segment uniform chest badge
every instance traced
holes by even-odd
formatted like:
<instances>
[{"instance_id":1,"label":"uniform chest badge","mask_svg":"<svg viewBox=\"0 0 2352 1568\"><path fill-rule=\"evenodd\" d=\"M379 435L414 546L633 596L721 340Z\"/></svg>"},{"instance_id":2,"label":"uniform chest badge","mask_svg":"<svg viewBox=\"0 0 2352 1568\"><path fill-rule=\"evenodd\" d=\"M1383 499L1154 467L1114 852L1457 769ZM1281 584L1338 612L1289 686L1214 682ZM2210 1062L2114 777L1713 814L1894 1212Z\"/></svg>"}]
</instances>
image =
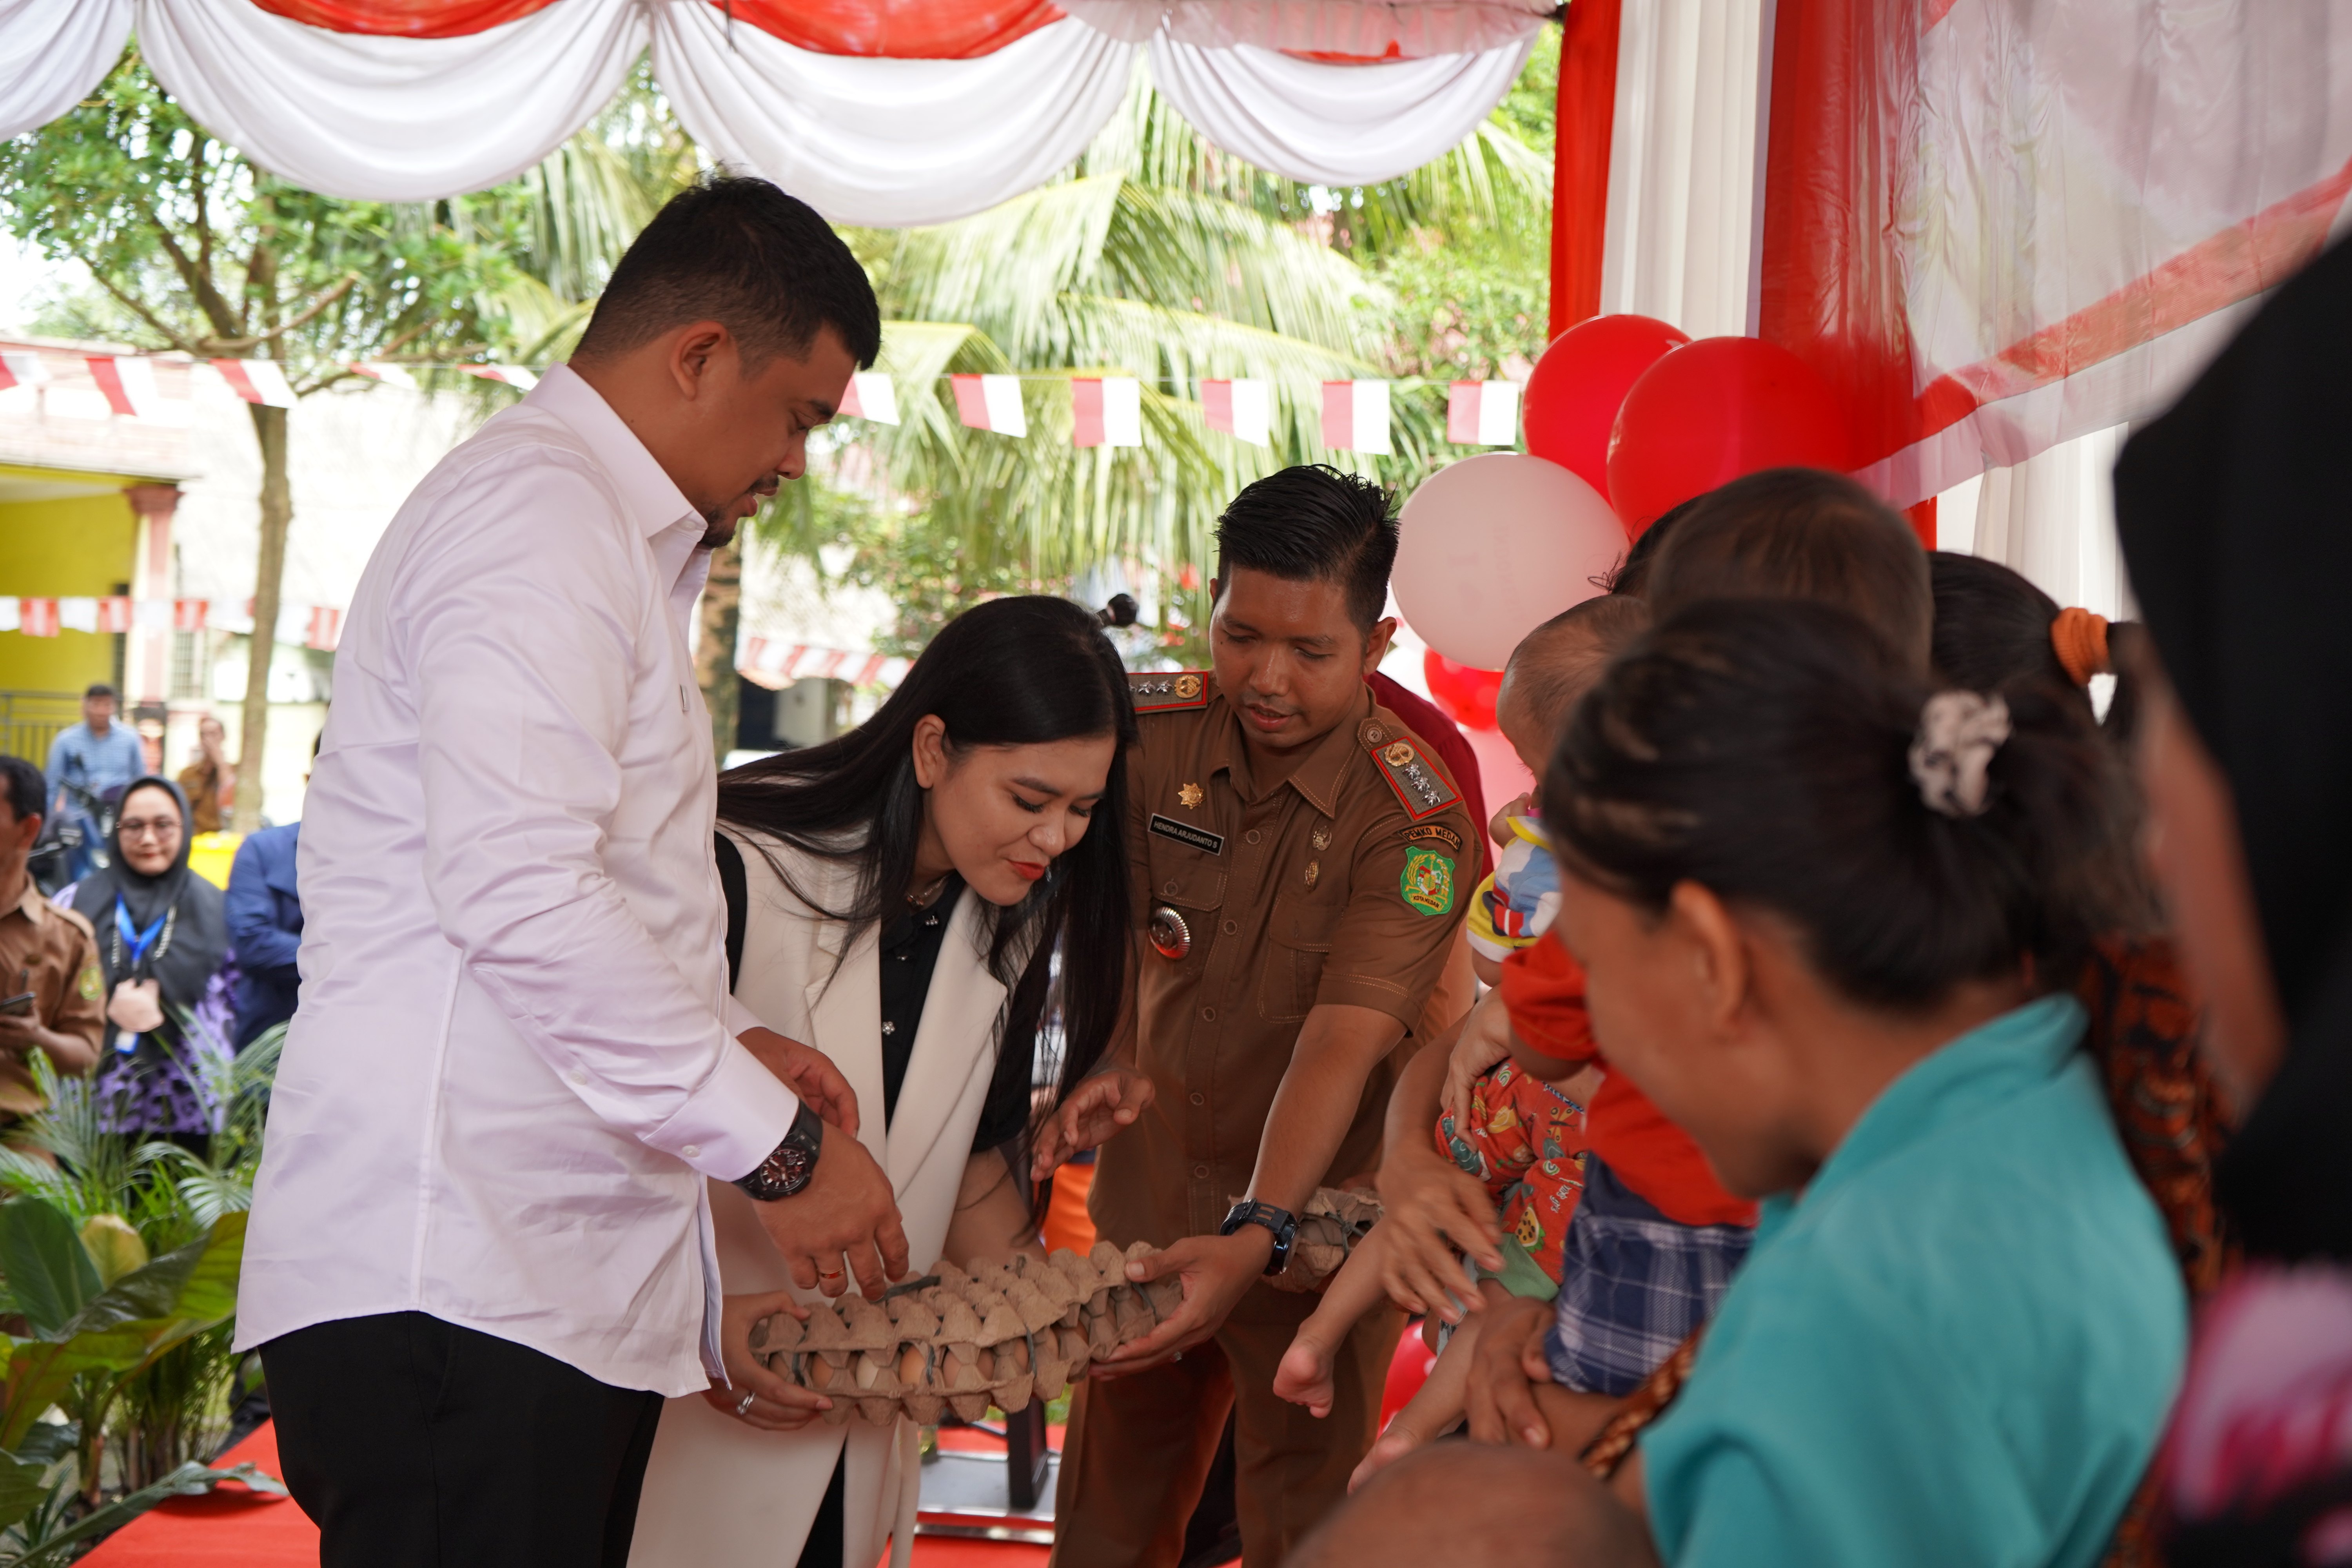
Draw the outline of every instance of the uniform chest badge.
<instances>
[{"instance_id":1,"label":"uniform chest badge","mask_svg":"<svg viewBox=\"0 0 2352 1568\"><path fill-rule=\"evenodd\" d=\"M1181 914L1171 907L1163 905L1156 908L1150 913L1148 929L1149 939L1154 950L1161 956L1171 961L1181 960L1189 952L1192 941L1188 924Z\"/></svg>"},{"instance_id":2,"label":"uniform chest badge","mask_svg":"<svg viewBox=\"0 0 2352 1568\"><path fill-rule=\"evenodd\" d=\"M1434 917L1448 913L1454 906L1454 896L1453 862L1433 850L1415 848L1409 850L1399 885L1402 900L1423 915Z\"/></svg>"},{"instance_id":3,"label":"uniform chest badge","mask_svg":"<svg viewBox=\"0 0 2352 1568\"><path fill-rule=\"evenodd\" d=\"M1311 889L1315 887L1319 878L1319 861L1310 861L1304 869L1304 881L1307 888Z\"/></svg>"},{"instance_id":4,"label":"uniform chest badge","mask_svg":"<svg viewBox=\"0 0 2352 1568\"><path fill-rule=\"evenodd\" d=\"M1332 832L1328 824L1320 824L1312 831L1311 841L1313 848L1318 852L1329 848L1332 837Z\"/></svg>"},{"instance_id":5,"label":"uniform chest badge","mask_svg":"<svg viewBox=\"0 0 2352 1568\"><path fill-rule=\"evenodd\" d=\"M1183 807L1189 809L1197 807L1204 797L1204 792L1197 783L1184 783L1177 792L1179 801Z\"/></svg>"}]
</instances>

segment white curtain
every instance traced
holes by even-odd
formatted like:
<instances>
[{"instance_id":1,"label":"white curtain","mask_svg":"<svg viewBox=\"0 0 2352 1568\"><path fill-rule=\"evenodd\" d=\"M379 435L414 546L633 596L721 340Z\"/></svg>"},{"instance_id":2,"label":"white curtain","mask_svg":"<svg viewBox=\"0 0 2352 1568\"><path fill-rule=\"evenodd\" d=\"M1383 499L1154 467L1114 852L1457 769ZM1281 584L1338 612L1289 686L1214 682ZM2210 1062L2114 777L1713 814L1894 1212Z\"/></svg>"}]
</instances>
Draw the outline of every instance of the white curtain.
<instances>
[{"instance_id":1,"label":"white curtain","mask_svg":"<svg viewBox=\"0 0 2352 1568\"><path fill-rule=\"evenodd\" d=\"M11 138L61 115L95 88L115 63L131 29L132 0L0 0L0 139Z\"/></svg>"},{"instance_id":2,"label":"white curtain","mask_svg":"<svg viewBox=\"0 0 2352 1568\"><path fill-rule=\"evenodd\" d=\"M461 37L417 38L335 33L276 16L248 0L139 0L138 44L160 80L205 128L274 174L309 189L338 197L394 201L429 200L498 184L539 163L613 97L646 45L646 31L637 0L561 0L520 20Z\"/></svg>"},{"instance_id":3,"label":"white curtain","mask_svg":"<svg viewBox=\"0 0 2352 1568\"><path fill-rule=\"evenodd\" d=\"M1552 9L1549 0L1065 0L1061 8L1100 31L1139 44L1160 35L1175 43L1212 49L1249 44L1265 48L1349 55L1372 60L1391 54L1409 59L1442 55L1479 53L1516 43L1537 32Z\"/></svg>"},{"instance_id":4,"label":"white curtain","mask_svg":"<svg viewBox=\"0 0 2352 1568\"><path fill-rule=\"evenodd\" d=\"M1474 132L1517 79L1533 41L1526 38L1482 52L1365 65L1338 65L1305 60L1254 46L1206 48L1174 41L1163 33L1147 46L1154 83L1183 117L1213 143L1263 168L1305 183L1339 186L1374 184L1398 176L1450 151Z\"/></svg>"},{"instance_id":5,"label":"white curtain","mask_svg":"<svg viewBox=\"0 0 2352 1568\"><path fill-rule=\"evenodd\" d=\"M1128 86L1135 48L1069 19L1051 24L990 55L962 61L832 57L798 49L753 26L737 25L730 47L721 10L704 0L661 0L654 16L655 72L689 134L719 159L781 184L837 222L884 226L933 224L977 213L1039 184L1073 162L1117 108Z\"/></svg>"},{"instance_id":6,"label":"white curtain","mask_svg":"<svg viewBox=\"0 0 2352 1568\"><path fill-rule=\"evenodd\" d=\"M2112 472L2128 428L2120 425L2055 444L2021 464L1994 468L1938 498L1939 539L1948 546L2008 564L2028 577L2062 605L2079 605L2112 619L2134 615L2114 524ZM1959 513L1969 497L1973 497L1972 518Z\"/></svg>"},{"instance_id":7,"label":"white curtain","mask_svg":"<svg viewBox=\"0 0 2352 1568\"><path fill-rule=\"evenodd\" d=\"M1755 247L1765 0L1642 0L1622 9L1600 308L1603 313L1637 313L1664 320L1695 337L1745 334L1750 331L1751 272Z\"/></svg>"}]
</instances>

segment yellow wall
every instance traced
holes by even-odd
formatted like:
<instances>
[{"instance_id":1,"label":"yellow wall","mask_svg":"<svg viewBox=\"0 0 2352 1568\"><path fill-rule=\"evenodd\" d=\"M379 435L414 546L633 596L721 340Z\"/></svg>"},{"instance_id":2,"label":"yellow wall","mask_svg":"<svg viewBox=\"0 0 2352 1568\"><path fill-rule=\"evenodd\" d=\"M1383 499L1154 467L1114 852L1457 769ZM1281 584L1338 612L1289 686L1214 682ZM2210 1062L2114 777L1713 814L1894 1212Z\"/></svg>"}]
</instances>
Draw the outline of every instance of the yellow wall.
<instances>
[{"instance_id":1,"label":"yellow wall","mask_svg":"<svg viewBox=\"0 0 2352 1568\"><path fill-rule=\"evenodd\" d=\"M14 596L100 596L118 593L131 579L136 542L136 518L120 490L140 481L135 478L0 465L0 595ZM78 693L91 682L112 680L118 636L62 630L54 639L0 632L0 689ZM5 491L29 484L108 485L111 493L25 500L5 500Z\"/></svg>"}]
</instances>

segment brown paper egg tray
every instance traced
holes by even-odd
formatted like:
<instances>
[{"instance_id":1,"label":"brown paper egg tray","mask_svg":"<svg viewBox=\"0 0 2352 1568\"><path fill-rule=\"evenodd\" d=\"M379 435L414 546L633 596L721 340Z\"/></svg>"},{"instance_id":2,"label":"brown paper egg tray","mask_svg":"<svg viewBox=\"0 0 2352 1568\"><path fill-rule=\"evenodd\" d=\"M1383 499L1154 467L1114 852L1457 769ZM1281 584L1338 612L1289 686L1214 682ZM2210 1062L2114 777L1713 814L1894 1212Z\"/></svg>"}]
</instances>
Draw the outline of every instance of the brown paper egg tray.
<instances>
[{"instance_id":1,"label":"brown paper egg tray","mask_svg":"<svg viewBox=\"0 0 2352 1568\"><path fill-rule=\"evenodd\" d=\"M1378 1197L1351 1189L1318 1188L1300 1216L1286 1269L1269 1279L1274 1289L1297 1292L1320 1291L1383 1214Z\"/></svg>"},{"instance_id":2,"label":"brown paper egg tray","mask_svg":"<svg viewBox=\"0 0 2352 1568\"><path fill-rule=\"evenodd\" d=\"M1147 1335L1181 1303L1181 1286L1174 1277L1139 1286L1126 1280L1126 1264L1153 1249L1140 1241L1125 1252L1104 1241L1085 1257L1061 1248L1045 1260L974 1261L968 1271L943 1261L931 1276L895 1288L880 1304L853 1295L814 1308L806 1323L782 1313L753 1325L750 1347L771 1370L834 1400L823 1420L845 1423L852 1410L877 1426L887 1425L901 1414L920 1425L936 1425L948 1411L967 1421L980 1420L991 1406L1011 1413L1058 1396L1097 1360Z\"/></svg>"}]
</instances>

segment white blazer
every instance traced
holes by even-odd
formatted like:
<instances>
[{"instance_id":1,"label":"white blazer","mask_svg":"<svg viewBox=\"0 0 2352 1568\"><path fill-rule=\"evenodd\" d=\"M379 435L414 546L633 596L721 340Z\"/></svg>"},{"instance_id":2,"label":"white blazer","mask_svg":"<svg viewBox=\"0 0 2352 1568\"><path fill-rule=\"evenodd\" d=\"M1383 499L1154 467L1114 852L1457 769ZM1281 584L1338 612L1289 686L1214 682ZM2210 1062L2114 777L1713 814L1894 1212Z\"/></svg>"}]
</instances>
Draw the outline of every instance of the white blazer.
<instances>
[{"instance_id":1,"label":"white blazer","mask_svg":"<svg viewBox=\"0 0 2352 1568\"><path fill-rule=\"evenodd\" d=\"M826 1053L856 1092L863 1142L892 1181L917 1272L940 1259L992 1078L1005 990L986 968L987 902L967 889L958 900L934 971L892 1125L885 1131L877 930L870 927L843 957L844 925L815 916L785 887L757 842L730 832L742 849L750 900L736 996L769 1027ZM633 1542L631 1568L793 1568L845 1442L846 1568L870 1568L900 1522L910 1530L919 1467L913 1463L913 1424L877 1428L854 1413L844 1426L814 1423L794 1434L751 1429L694 1395L668 1400L660 1420ZM709 1183L721 1279L729 1295L793 1289L786 1263L760 1226L751 1200L730 1184ZM797 885L834 908L852 893L850 869L770 843Z\"/></svg>"}]
</instances>

